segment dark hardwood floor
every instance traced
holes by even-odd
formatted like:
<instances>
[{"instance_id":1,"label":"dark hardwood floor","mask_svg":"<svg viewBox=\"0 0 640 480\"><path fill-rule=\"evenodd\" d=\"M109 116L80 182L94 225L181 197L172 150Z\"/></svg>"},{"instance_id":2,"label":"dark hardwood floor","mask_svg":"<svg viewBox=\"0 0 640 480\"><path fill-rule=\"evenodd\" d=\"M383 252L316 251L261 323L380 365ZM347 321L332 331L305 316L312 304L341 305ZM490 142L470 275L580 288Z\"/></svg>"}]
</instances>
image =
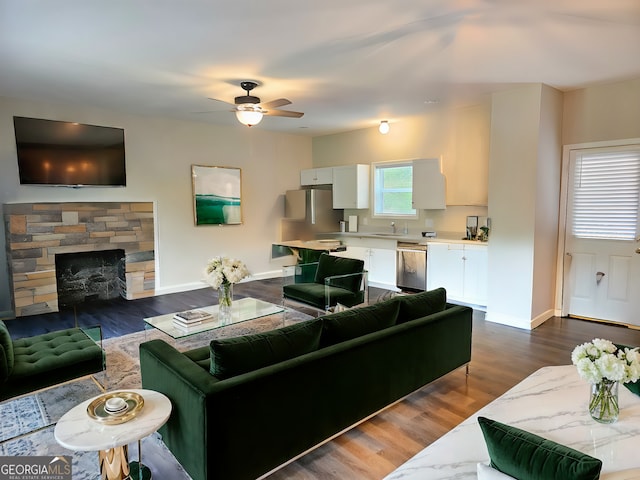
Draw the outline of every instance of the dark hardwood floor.
<instances>
[{"instance_id":1,"label":"dark hardwood floor","mask_svg":"<svg viewBox=\"0 0 640 480\"><path fill-rule=\"evenodd\" d=\"M461 368L429 384L373 417L294 461L268 476L269 480L292 479L380 479L482 407L543 366L570 364L570 353L576 345L599 337L630 345L640 345L640 331L619 326L568 318L554 317L532 331L486 322L482 312L474 312L472 354L469 377ZM131 301L119 300L99 305L88 305L77 309L78 324L102 324L104 337L121 335L142 329L144 317L217 303L216 293L209 288ZM68 312L21 318L5 321L14 336L29 335L74 324L74 312ZM251 296L276 303L280 301L280 278L243 283L235 286L235 297ZM372 297L384 295L385 291L371 289ZM282 441L296 442L293 438L284 437ZM589 388L585 382L585 397Z\"/></svg>"},{"instance_id":2,"label":"dark hardwood floor","mask_svg":"<svg viewBox=\"0 0 640 480\"><path fill-rule=\"evenodd\" d=\"M5 322L13 338L19 338L75 326L86 327L101 324L104 339L116 337L144 330L144 318L211 305L217 303L217 292L209 287L200 289L133 300L116 299L79 304L74 308L67 308L59 312L28 316L7 320ZM234 298L253 297L280 304L281 278L242 283L234 286Z\"/></svg>"}]
</instances>

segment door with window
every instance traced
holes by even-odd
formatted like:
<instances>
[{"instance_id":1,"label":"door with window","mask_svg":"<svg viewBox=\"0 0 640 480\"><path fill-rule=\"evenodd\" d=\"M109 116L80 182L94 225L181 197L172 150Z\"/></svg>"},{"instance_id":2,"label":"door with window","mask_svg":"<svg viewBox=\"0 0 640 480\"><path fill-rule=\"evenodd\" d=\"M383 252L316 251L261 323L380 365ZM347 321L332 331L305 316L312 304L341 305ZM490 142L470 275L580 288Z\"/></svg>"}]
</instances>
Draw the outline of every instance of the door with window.
<instances>
[{"instance_id":1,"label":"door with window","mask_svg":"<svg viewBox=\"0 0 640 480\"><path fill-rule=\"evenodd\" d=\"M640 326L640 259L638 239L638 217L640 197L640 146L634 148L624 147L590 149L573 151L570 158L569 171L565 254L563 314L578 317L591 318Z\"/></svg>"}]
</instances>

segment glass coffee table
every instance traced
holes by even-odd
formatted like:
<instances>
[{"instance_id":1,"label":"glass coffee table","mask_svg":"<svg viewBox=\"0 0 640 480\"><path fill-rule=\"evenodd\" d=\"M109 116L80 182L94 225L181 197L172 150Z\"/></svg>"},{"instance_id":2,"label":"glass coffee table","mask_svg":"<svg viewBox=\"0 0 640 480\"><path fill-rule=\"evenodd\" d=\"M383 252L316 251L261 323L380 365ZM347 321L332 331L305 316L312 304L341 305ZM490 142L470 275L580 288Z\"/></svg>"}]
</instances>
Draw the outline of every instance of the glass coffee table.
<instances>
[{"instance_id":1,"label":"glass coffee table","mask_svg":"<svg viewBox=\"0 0 640 480\"><path fill-rule=\"evenodd\" d=\"M177 312L148 318L144 318L145 325L160 330L174 339L178 339L211 330L282 312L286 310L281 306L257 299L248 297L233 301L231 319L224 322L219 319L218 310L218 305L195 308L191 310L202 310L211 314L212 318L206 320L199 324L191 325L187 327L177 326L174 321L174 316Z\"/></svg>"}]
</instances>

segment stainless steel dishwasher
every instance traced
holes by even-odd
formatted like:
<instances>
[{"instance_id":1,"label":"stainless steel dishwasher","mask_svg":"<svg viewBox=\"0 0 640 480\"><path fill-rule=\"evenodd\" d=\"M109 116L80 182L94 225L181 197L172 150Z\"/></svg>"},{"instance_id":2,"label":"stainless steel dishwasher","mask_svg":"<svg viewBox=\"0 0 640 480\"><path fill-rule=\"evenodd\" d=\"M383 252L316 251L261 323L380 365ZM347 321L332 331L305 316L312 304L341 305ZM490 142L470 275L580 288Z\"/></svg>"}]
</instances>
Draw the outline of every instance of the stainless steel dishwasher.
<instances>
[{"instance_id":1,"label":"stainless steel dishwasher","mask_svg":"<svg viewBox=\"0 0 640 480\"><path fill-rule=\"evenodd\" d=\"M397 261L396 284L398 288L424 291L426 288L426 274L427 246L415 243L410 243L398 242L397 249Z\"/></svg>"}]
</instances>

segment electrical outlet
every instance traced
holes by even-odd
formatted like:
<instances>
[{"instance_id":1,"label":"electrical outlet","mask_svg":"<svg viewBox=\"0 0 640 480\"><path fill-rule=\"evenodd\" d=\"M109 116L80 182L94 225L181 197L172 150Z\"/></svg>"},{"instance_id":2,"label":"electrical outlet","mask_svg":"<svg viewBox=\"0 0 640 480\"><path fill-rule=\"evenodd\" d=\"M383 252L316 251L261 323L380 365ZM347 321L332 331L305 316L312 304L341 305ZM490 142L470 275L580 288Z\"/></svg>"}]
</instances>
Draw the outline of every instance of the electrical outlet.
<instances>
[{"instance_id":1,"label":"electrical outlet","mask_svg":"<svg viewBox=\"0 0 640 480\"><path fill-rule=\"evenodd\" d=\"M362 224L364 225L368 225L368 217L362 217Z\"/></svg>"},{"instance_id":2,"label":"electrical outlet","mask_svg":"<svg viewBox=\"0 0 640 480\"><path fill-rule=\"evenodd\" d=\"M433 219L427 218L425 220L425 227L428 228L433 228L434 224Z\"/></svg>"}]
</instances>

